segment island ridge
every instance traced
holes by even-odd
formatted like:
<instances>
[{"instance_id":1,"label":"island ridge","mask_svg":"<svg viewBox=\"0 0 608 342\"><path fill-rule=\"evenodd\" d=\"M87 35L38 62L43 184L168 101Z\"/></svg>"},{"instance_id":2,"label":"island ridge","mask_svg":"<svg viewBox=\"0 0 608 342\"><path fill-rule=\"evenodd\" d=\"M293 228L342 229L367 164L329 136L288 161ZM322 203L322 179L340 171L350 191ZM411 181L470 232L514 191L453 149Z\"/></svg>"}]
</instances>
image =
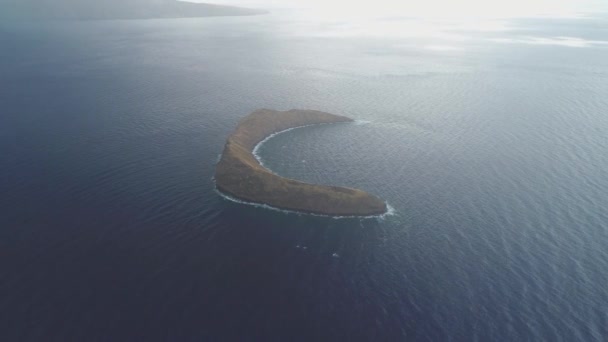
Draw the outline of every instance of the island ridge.
<instances>
[{"instance_id":1,"label":"island ridge","mask_svg":"<svg viewBox=\"0 0 608 342\"><path fill-rule=\"evenodd\" d=\"M220 5L173 0L44 0L0 0L0 19L17 20L97 20L120 19L146 19L179 18L256 15L268 13L263 10Z\"/></svg>"},{"instance_id":2,"label":"island ridge","mask_svg":"<svg viewBox=\"0 0 608 342\"><path fill-rule=\"evenodd\" d=\"M254 112L241 120L236 129L227 141L222 156L216 167L215 179L218 190L228 195L245 201L269 205L273 207L307 213L337 216L368 216L384 214L387 210L387 204L377 197L360 190L342 187L310 184L278 176L262 166L253 154L255 147L271 134L293 128L307 125L346 122L353 122L350 118L312 110L291 110L282 112L268 109L262 109Z\"/></svg>"}]
</instances>

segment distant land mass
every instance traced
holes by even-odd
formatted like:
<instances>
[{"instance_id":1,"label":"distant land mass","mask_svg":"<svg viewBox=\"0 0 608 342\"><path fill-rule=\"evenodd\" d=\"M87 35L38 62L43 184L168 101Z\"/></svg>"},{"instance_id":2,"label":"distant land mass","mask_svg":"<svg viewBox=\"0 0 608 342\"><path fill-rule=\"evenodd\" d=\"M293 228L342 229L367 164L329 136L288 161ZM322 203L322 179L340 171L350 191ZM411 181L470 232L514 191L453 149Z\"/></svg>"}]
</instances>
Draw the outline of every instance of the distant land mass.
<instances>
[{"instance_id":1,"label":"distant land mass","mask_svg":"<svg viewBox=\"0 0 608 342\"><path fill-rule=\"evenodd\" d=\"M350 118L312 110L292 110L284 112L261 108L241 120L233 133L228 139L220 160L216 168L215 179L218 190L235 198L250 202L265 204L278 208L307 213L337 216L369 216L387 213L387 203L372 195L360 190L342 187L310 184L278 176L262 166L253 153L256 146L270 135L292 128L316 124L352 122Z\"/></svg>"},{"instance_id":2,"label":"distant land mass","mask_svg":"<svg viewBox=\"0 0 608 342\"><path fill-rule=\"evenodd\" d=\"M238 7L188 2L173 0L0 0L0 19L12 19L17 20L26 19L77 20L114 19L140 19L227 16L255 15L267 13L263 10L242 8Z\"/></svg>"}]
</instances>

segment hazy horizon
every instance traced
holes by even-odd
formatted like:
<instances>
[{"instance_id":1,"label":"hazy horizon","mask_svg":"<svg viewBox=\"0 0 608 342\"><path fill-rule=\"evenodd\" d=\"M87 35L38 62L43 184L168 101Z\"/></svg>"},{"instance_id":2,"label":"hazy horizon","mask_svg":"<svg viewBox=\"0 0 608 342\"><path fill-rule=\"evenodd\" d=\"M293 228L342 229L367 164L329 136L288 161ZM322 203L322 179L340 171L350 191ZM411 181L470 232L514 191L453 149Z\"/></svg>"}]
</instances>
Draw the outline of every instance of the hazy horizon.
<instances>
[{"instance_id":1,"label":"hazy horizon","mask_svg":"<svg viewBox=\"0 0 608 342\"><path fill-rule=\"evenodd\" d=\"M574 17L586 14L597 13L605 13L608 9L608 4L603 0L517 0L513 1L493 0L486 1L476 0L462 0L458 1L442 0L412 1L413 0L400 1L388 0L351 2L346 0L218 0L213 3L240 6L278 8L298 8L311 10L321 15L369 17L374 16L402 16L458 18L466 17L473 18L498 18L543 16L548 17ZM208 2L199 0L187 0L193 2Z\"/></svg>"}]
</instances>

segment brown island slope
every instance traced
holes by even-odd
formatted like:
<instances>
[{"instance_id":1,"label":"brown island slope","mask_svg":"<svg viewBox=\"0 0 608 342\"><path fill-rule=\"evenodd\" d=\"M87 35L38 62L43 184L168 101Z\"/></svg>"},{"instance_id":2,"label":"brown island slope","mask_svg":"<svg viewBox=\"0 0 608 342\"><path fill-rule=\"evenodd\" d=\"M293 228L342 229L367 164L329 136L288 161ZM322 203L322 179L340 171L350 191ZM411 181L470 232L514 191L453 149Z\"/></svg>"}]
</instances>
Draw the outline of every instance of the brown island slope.
<instances>
[{"instance_id":1,"label":"brown island slope","mask_svg":"<svg viewBox=\"0 0 608 342\"><path fill-rule=\"evenodd\" d=\"M284 112L266 109L262 109L254 112L241 120L233 134L228 139L221 158L217 165L215 177L217 188L222 192L242 200L269 205L273 207L301 212L337 216L367 216L383 214L388 210L385 202L372 195L360 190L334 186L316 185L285 178L272 173L261 165L253 154L254 147L271 134L291 128L315 124L351 122L350 118L312 110L292 110Z\"/></svg>"}]
</instances>

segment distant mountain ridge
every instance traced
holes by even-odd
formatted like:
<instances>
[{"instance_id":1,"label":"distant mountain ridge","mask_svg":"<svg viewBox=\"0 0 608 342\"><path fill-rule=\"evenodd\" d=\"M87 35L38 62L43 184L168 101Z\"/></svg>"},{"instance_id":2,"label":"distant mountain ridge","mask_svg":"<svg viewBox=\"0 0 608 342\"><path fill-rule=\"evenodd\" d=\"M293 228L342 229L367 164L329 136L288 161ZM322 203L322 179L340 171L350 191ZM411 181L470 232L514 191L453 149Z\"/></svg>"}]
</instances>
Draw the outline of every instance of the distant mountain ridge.
<instances>
[{"instance_id":1,"label":"distant mountain ridge","mask_svg":"<svg viewBox=\"0 0 608 342\"><path fill-rule=\"evenodd\" d=\"M72 20L117 19L138 19L224 16L255 15L267 13L262 10L242 8L230 6L196 3L173 0L0 0L0 19L65 19Z\"/></svg>"}]
</instances>

